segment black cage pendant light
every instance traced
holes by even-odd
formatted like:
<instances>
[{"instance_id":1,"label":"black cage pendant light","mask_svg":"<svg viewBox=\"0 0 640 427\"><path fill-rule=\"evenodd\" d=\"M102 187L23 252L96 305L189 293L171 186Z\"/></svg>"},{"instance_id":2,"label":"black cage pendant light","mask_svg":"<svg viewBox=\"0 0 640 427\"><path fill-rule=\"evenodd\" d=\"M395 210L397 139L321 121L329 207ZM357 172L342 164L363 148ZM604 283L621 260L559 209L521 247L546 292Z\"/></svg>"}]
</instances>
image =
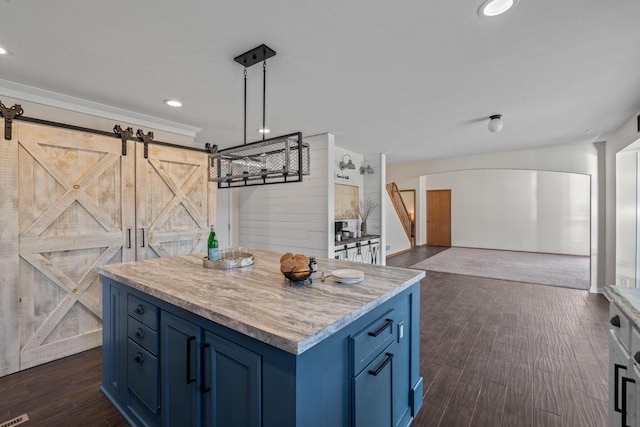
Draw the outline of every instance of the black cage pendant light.
<instances>
[{"instance_id":1,"label":"black cage pendant light","mask_svg":"<svg viewBox=\"0 0 640 427\"><path fill-rule=\"evenodd\" d=\"M309 144L303 142L301 131L267 139L266 116L266 60L276 55L276 51L263 44L238 56L234 60L244 66L244 144L210 153L209 163L209 181L218 182L218 188L227 188L282 183L301 182L304 175L310 175L310 161ZM263 62L263 105L262 140L247 144L247 67Z\"/></svg>"}]
</instances>

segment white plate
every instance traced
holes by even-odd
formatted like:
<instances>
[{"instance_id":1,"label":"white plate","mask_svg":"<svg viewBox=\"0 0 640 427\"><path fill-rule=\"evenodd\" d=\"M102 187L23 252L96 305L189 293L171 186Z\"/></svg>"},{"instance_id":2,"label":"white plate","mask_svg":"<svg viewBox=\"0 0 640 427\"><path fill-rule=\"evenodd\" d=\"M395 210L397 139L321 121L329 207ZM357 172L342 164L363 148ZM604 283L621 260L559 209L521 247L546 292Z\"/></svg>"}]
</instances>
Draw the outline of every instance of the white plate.
<instances>
[{"instance_id":1,"label":"white plate","mask_svg":"<svg viewBox=\"0 0 640 427\"><path fill-rule=\"evenodd\" d=\"M360 278L351 279L341 278L343 279L335 278L336 282L343 284L356 284L362 282L364 279L364 277L360 277Z\"/></svg>"},{"instance_id":2,"label":"white plate","mask_svg":"<svg viewBox=\"0 0 640 427\"><path fill-rule=\"evenodd\" d=\"M339 280L349 280L362 279L364 278L364 274L362 271L353 269L340 269L332 272L333 277Z\"/></svg>"},{"instance_id":3,"label":"white plate","mask_svg":"<svg viewBox=\"0 0 640 427\"><path fill-rule=\"evenodd\" d=\"M361 270L347 269L339 269L341 270L336 270L331 273L333 276L336 282L346 284L354 284L362 282L364 279L364 274Z\"/></svg>"}]
</instances>

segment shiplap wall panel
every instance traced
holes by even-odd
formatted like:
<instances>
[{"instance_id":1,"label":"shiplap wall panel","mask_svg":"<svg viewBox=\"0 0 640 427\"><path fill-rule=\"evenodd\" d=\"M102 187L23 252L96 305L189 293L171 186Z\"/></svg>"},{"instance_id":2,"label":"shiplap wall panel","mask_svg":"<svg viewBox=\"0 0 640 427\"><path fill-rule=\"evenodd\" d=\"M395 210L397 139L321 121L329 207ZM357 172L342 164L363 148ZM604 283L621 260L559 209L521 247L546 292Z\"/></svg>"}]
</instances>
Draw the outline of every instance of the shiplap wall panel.
<instances>
[{"instance_id":1,"label":"shiplap wall panel","mask_svg":"<svg viewBox=\"0 0 640 427\"><path fill-rule=\"evenodd\" d=\"M303 182L241 188L237 189L239 216L239 244L244 247L268 249L284 252L290 251L317 256L328 256L328 236L334 232L329 229L328 173L329 149L331 135L326 134L303 139L310 144L311 175L303 177ZM333 209L333 200L330 207Z\"/></svg>"},{"instance_id":2,"label":"shiplap wall panel","mask_svg":"<svg viewBox=\"0 0 640 427\"><path fill-rule=\"evenodd\" d=\"M0 377L19 370L19 357L20 343L18 331L19 327L19 290L18 221L18 150L16 141L19 134L19 128L14 125L13 134L13 140L7 141L3 139L0 143L0 323Z\"/></svg>"}]
</instances>

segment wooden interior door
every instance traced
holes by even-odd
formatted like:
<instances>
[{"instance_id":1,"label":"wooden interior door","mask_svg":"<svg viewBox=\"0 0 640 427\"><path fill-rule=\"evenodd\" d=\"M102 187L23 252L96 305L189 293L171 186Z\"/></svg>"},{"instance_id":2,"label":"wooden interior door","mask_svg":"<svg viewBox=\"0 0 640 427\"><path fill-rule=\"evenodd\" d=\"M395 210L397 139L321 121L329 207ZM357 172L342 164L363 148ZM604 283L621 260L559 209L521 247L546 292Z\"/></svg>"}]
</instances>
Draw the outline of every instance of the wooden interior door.
<instances>
[{"instance_id":1,"label":"wooden interior door","mask_svg":"<svg viewBox=\"0 0 640 427\"><path fill-rule=\"evenodd\" d=\"M429 190L427 193L427 245L436 246L451 246L451 190Z\"/></svg>"},{"instance_id":2,"label":"wooden interior door","mask_svg":"<svg viewBox=\"0 0 640 427\"><path fill-rule=\"evenodd\" d=\"M134 248L128 248L128 230L134 227L133 199L134 195L134 155L121 156L121 141L115 138L26 123L14 123L14 140L3 144L16 144L18 163L17 174L18 180L18 244L19 248L18 275L19 300L11 303L18 305L19 328L13 332L19 336L20 370L101 345L101 279L93 269L101 264L134 260ZM129 153L134 148L130 142Z\"/></svg>"},{"instance_id":3,"label":"wooden interior door","mask_svg":"<svg viewBox=\"0 0 640 427\"><path fill-rule=\"evenodd\" d=\"M153 144L148 144L148 158L144 158L144 144L136 144L136 206L137 260L153 258L189 254L193 252L206 252L207 241L210 224L214 223L215 213L215 183L208 183L208 155L204 152Z\"/></svg>"}]
</instances>

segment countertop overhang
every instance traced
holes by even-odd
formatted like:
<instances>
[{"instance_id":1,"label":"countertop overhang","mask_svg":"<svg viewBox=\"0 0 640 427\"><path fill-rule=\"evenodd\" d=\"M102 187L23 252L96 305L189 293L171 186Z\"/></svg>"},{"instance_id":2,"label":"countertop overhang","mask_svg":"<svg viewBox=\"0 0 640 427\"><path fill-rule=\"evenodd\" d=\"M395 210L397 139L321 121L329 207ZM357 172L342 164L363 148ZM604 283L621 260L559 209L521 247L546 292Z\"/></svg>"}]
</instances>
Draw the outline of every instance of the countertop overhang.
<instances>
[{"instance_id":1,"label":"countertop overhang","mask_svg":"<svg viewBox=\"0 0 640 427\"><path fill-rule=\"evenodd\" d=\"M204 254L152 259L143 261L104 265L96 269L100 274L246 335L293 354L298 355L411 286L425 276L425 271L347 262L317 257L318 273L344 268L358 269L365 272L365 281L354 285L338 284L330 278L323 282L315 278L312 285L290 285L279 270L281 253L252 249L256 262L251 266L227 270L211 270L203 267Z\"/></svg>"},{"instance_id":2,"label":"countertop overhang","mask_svg":"<svg viewBox=\"0 0 640 427\"><path fill-rule=\"evenodd\" d=\"M640 325L640 288L632 288L617 286L607 286L604 291L605 296L612 302L613 302L629 317L634 324Z\"/></svg>"}]
</instances>

